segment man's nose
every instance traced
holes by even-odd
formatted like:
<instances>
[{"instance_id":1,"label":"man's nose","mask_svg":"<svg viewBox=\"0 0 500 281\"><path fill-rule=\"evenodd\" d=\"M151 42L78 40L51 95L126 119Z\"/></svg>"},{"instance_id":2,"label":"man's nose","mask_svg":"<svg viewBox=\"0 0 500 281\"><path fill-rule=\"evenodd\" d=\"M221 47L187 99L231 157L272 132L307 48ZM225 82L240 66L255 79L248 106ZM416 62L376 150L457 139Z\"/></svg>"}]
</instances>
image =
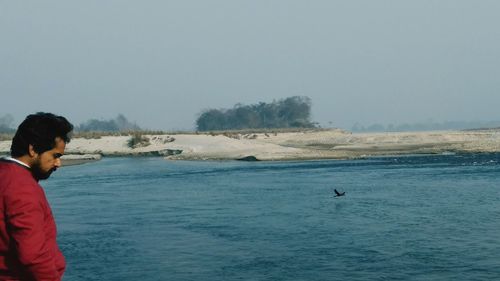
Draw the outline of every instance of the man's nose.
<instances>
[{"instance_id":1,"label":"man's nose","mask_svg":"<svg viewBox=\"0 0 500 281\"><path fill-rule=\"evenodd\" d=\"M61 167L61 160L62 159L58 158L55 160L55 164L54 164L57 168Z\"/></svg>"}]
</instances>

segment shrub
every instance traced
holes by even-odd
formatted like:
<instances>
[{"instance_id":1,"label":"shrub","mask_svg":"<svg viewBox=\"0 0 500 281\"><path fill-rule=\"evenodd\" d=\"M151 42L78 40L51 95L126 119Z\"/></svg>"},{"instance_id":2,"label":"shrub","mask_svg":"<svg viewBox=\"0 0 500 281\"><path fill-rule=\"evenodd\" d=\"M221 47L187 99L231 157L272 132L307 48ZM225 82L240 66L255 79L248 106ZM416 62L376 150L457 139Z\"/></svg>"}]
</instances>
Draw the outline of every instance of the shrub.
<instances>
[{"instance_id":1,"label":"shrub","mask_svg":"<svg viewBox=\"0 0 500 281\"><path fill-rule=\"evenodd\" d=\"M149 138L144 136L141 134L135 134L131 136L127 143L128 147L132 148L132 149L140 147L142 147L150 145L150 140Z\"/></svg>"}]
</instances>

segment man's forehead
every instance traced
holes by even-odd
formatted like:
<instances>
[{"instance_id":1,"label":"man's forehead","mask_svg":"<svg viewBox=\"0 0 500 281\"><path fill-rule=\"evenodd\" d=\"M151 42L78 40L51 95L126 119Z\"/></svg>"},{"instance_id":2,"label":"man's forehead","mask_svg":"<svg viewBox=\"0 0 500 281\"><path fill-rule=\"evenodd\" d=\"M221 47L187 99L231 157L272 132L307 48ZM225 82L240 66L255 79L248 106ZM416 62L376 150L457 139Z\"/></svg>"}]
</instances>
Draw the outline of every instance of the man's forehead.
<instances>
[{"instance_id":1,"label":"man's forehead","mask_svg":"<svg viewBox=\"0 0 500 281\"><path fill-rule=\"evenodd\" d=\"M63 152L66 146L66 143L65 142L62 138L58 137L56 137L55 141L55 145L54 150L61 150L62 148Z\"/></svg>"}]
</instances>

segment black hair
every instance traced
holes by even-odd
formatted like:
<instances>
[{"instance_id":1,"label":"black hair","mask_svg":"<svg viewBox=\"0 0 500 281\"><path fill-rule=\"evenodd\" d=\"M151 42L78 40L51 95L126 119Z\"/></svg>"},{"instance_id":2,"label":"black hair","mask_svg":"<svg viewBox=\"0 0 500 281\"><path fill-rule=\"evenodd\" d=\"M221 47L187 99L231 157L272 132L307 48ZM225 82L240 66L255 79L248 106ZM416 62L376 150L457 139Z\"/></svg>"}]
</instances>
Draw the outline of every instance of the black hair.
<instances>
[{"instance_id":1,"label":"black hair","mask_svg":"<svg viewBox=\"0 0 500 281\"><path fill-rule=\"evenodd\" d=\"M37 112L39 113L28 115L26 118L19 126L12 141L11 150L11 157L18 157L23 156L29 153L29 145L32 145L35 152L39 154L54 148L56 144L56 138L59 137L67 144L70 140L70 133L73 129L73 125L65 118L51 113Z\"/></svg>"}]
</instances>

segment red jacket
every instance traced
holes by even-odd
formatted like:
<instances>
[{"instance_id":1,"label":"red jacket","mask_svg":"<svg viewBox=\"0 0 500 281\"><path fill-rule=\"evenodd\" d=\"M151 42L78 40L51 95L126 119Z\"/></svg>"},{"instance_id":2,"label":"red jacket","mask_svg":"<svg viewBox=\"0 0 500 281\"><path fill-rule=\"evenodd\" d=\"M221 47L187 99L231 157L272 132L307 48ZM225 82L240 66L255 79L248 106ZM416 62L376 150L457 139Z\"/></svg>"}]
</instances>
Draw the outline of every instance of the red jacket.
<instances>
[{"instance_id":1,"label":"red jacket","mask_svg":"<svg viewBox=\"0 0 500 281\"><path fill-rule=\"evenodd\" d=\"M33 177L29 169L15 162L0 160L0 280L37 280L52 281L61 280L65 267L65 261L56 241L56 225L49 205L42 188Z\"/></svg>"}]
</instances>

